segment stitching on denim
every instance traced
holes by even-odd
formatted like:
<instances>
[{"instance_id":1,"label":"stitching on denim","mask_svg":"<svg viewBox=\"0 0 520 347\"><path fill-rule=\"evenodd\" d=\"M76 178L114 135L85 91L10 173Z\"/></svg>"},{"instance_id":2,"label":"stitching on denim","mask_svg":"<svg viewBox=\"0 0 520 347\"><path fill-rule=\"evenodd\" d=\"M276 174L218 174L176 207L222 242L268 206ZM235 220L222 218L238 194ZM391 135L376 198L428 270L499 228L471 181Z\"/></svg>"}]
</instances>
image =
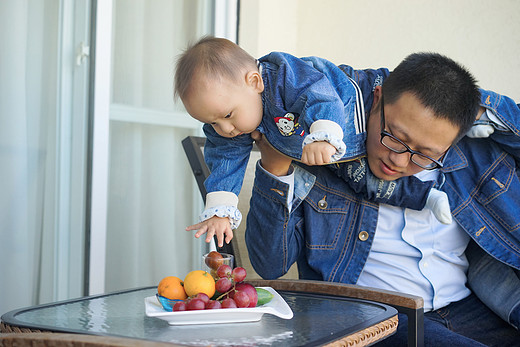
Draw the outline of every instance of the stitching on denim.
<instances>
[{"instance_id":1,"label":"stitching on denim","mask_svg":"<svg viewBox=\"0 0 520 347\"><path fill-rule=\"evenodd\" d=\"M518 230L520 227L520 222L515 225L508 225L508 223L492 209L490 209L486 208L486 212L487 211L497 220L503 225L507 226L508 231L511 232ZM510 168L509 174L508 178L506 182L507 187L509 187L514 176L513 173L514 169L510 166L508 162L504 160L504 164ZM492 195L493 199L494 198L504 192L503 190L499 192L496 192L498 193ZM491 199L492 201L491 197L490 198L485 200L486 205L488 204ZM496 232L499 233L498 229Z\"/></svg>"},{"instance_id":2,"label":"stitching on denim","mask_svg":"<svg viewBox=\"0 0 520 347\"><path fill-rule=\"evenodd\" d=\"M282 249L283 251L283 267L282 271L283 273L287 272L284 270L288 267L288 263L287 259L288 257L288 252L287 235L288 231L287 228L289 220L289 217L287 213L287 209L283 209L284 211L284 216L283 235L282 239L283 245Z\"/></svg>"},{"instance_id":3,"label":"stitching on denim","mask_svg":"<svg viewBox=\"0 0 520 347\"><path fill-rule=\"evenodd\" d=\"M476 236L478 237L486 228L486 226L484 226L478 230L475 235Z\"/></svg>"},{"instance_id":4,"label":"stitching on denim","mask_svg":"<svg viewBox=\"0 0 520 347\"><path fill-rule=\"evenodd\" d=\"M505 118L502 114L498 112L498 105L499 105L501 101L503 96L500 94L494 94L497 95L497 96L495 104L493 105L491 109L496 113L496 115L500 116L500 120L507 125L510 130L516 135L519 136L520 134L519 130L515 127L513 123L508 120L506 116Z\"/></svg>"},{"instance_id":5,"label":"stitching on denim","mask_svg":"<svg viewBox=\"0 0 520 347\"><path fill-rule=\"evenodd\" d=\"M499 180L494 177L491 177L491 180L496 183L499 187L499 188L504 189L505 187L505 185L499 181Z\"/></svg>"},{"instance_id":6,"label":"stitching on denim","mask_svg":"<svg viewBox=\"0 0 520 347\"><path fill-rule=\"evenodd\" d=\"M483 201L486 205L488 203L499 195L500 195L505 191L507 190L510 185L513 178L513 174L514 168L510 166L508 162L504 160L503 164L509 168L508 176L505 184L502 183L492 176L490 179L491 180L497 184L500 188L497 192L488 197L487 199Z\"/></svg>"},{"instance_id":7,"label":"stitching on denim","mask_svg":"<svg viewBox=\"0 0 520 347\"><path fill-rule=\"evenodd\" d=\"M458 155L461 160L461 163L455 164L451 166L445 166L440 170L444 172L453 171L459 168L463 168L468 166L468 163L466 157L458 146L459 145L455 145L452 149Z\"/></svg>"},{"instance_id":8,"label":"stitching on denim","mask_svg":"<svg viewBox=\"0 0 520 347\"><path fill-rule=\"evenodd\" d=\"M352 225L356 219L358 212L359 207L355 208L353 216L354 217L350 219L350 224L347 231L347 237L346 236L345 241L343 244L342 250L340 255L337 260L329 276L329 279L332 280L336 275L336 274L340 267L341 262L342 263L346 253L351 241L351 239L348 235L351 235ZM356 252L351 252L351 257L353 256L352 255ZM346 265L345 269L349 267L347 266ZM342 276L340 277L343 277L343 273Z\"/></svg>"},{"instance_id":9,"label":"stitching on denim","mask_svg":"<svg viewBox=\"0 0 520 347\"><path fill-rule=\"evenodd\" d=\"M350 252L350 257L346 261L344 266L344 270L341 276L341 280L342 282L344 276L349 268L353 258L356 253L357 255L356 249L355 249L359 243L358 242L357 236L357 232L349 232L349 235L348 240L346 240L346 246L345 251L350 245L350 241L351 243L353 239L354 244L353 246L354 248L352 252ZM363 220L364 213L365 211L365 207L359 206L359 207L355 212L356 217L359 213L359 220ZM354 217L350 223L354 223L355 218ZM353 230L353 226L352 224L349 230ZM368 252L367 255L368 257Z\"/></svg>"},{"instance_id":10,"label":"stitching on denim","mask_svg":"<svg viewBox=\"0 0 520 347\"><path fill-rule=\"evenodd\" d=\"M341 230L344 223L345 217L346 219L346 214L341 214L341 216L332 241L330 244L310 244L307 240L306 242L306 246L308 249L319 250L330 250L335 249L339 238L341 234Z\"/></svg>"},{"instance_id":11,"label":"stitching on denim","mask_svg":"<svg viewBox=\"0 0 520 347\"><path fill-rule=\"evenodd\" d=\"M452 330L452 325L448 317L450 313L448 308L446 307L436 310L435 309L435 313L444 321L444 325L450 330Z\"/></svg>"},{"instance_id":12,"label":"stitching on denim","mask_svg":"<svg viewBox=\"0 0 520 347\"><path fill-rule=\"evenodd\" d=\"M314 185L327 192L329 192L344 198L352 202L353 202L377 208L378 204L361 199L355 197L344 192L343 191L324 186L320 182L316 181ZM308 198L307 196L306 199Z\"/></svg>"},{"instance_id":13,"label":"stitching on denim","mask_svg":"<svg viewBox=\"0 0 520 347\"><path fill-rule=\"evenodd\" d=\"M497 230L492 221L482 214L478 208L471 207L471 211L477 215L484 220L484 221L492 231L492 233L490 236L495 238L495 235L499 236L503 235ZM451 214L456 218L462 211L465 208L473 202L473 198L471 195L468 199L456 209ZM519 248L508 240L502 237L500 237L500 241L506 244L517 252L520 252L520 248ZM515 266L513 263L501 258L502 261L511 266ZM453 189L456 194L456 191L450 183L447 184ZM490 210L485 210L488 211Z\"/></svg>"},{"instance_id":14,"label":"stitching on denim","mask_svg":"<svg viewBox=\"0 0 520 347\"><path fill-rule=\"evenodd\" d=\"M507 225L510 232L517 230L520 228L520 223L516 223L518 224L512 226L508 225L504 219L497 214L495 213L493 209L486 209L491 214L498 220L502 222L503 225ZM508 189L514 176L513 171L514 173L514 168L510 166L508 162L506 160L504 164L510 168L508 179L507 178L506 185ZM493 197L497 196L503 193L504 192L503 190L493 195ZM486 200L486 202L487 202L492 199L491 198ZM493 179L494 177L490 178Z\"/></svg>"},{"instance_id":15,"label":"stitching on denim","mask_svg":"<svg viewBox=\"0 0 520 347\"><path fill-rule=\"evenodd\" d=\"M488 219L485 215L483 215L479 209L473 209L473 211L477 214L484 220L487 225L489 229L491 229L493 232L490 236L494 237L496 240L495 236L497 236L500 238L499 243L500 241L506 244L517 252L520 252L520 248L516 246L516 245L512 243L506 238L502 237L502 233L493 225L492 221ZM507 263L512 266L514 265L509 263ZM488 211L489 213L489 210L485 210Z\"/></svg>"},{"instance_id":16,"label":"stitching on denim","mask_svg":"<svg viewBox=\"0 0 520 347\"><path fill-rule=\"evenodd\" d=\"M453 215L456 215L458 213L470 203L472 199L474 199L476 194L480 189L480 188L487 177L490 173L492 171L497 167L499 163L501 163L503 158L505 157L505 153L502 153L500 157L480 176L482 177L475 187L470 193L468 197L464 202L464 203L454 210L452 211ZM454 190L452 185L448 183L449 186L460 196L457 192L455 188Z\"/></svg>"}]
</instances>

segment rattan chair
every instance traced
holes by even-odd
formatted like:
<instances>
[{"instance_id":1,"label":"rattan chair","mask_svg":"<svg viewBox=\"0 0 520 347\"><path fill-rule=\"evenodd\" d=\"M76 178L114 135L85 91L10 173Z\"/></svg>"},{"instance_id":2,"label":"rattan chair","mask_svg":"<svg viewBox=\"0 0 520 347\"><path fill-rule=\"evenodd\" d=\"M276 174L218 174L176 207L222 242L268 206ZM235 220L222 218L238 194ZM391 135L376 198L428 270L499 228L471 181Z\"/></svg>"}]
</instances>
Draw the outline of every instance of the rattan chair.
<instances>
[{"instance_id":1,"label":"rattan chair","mask_svg":"<svg viewBox=\"0 0 520 347\"><path fill-rule=\"evenodd\" d=\"M97 346L108 347L171 347L175 344L148 341L128 338L78 334L43 332L29 332L25 331L24 333L6 333L0 334L0 347L36 346L41 347L95 347Z\"/></svg>"},{"instance_id":2,"label":"rattan chair","mask_svg":"<svg viewBox=\"0 0 520 347\"><path fill-rule=\"evenodd\" d=\"M342 290L338 295L348 296L353 298L364 299L384 303L394 307L401 313L407 314L408 319L408 346L424 346L424 329L423 324L424 314L422 297L395 292L345 284ZM204 201L207 194L204 183L210 172L204 161L203 149L205 141L203 137L188 136L182 142L183 147ZM222 252L234 254L237 266L245 267L248 274L248 281L261 278L252 268L245 243L245 223L241 223L241 227L234 231L234 237L231 243L217 250ZM254 146L248 165L242 189L239 195L239 208L243 215L243 220L246 220L252 189L256 162L260 157L260 151ZM268 284L274 288L281 290L290 290L291 281L283 282L283 279L298 279L297 270L294 265L288 273L282 279ZM318 293L328 293L327 282L308 281L309 290Z\"/></svg>"}]
</instances>

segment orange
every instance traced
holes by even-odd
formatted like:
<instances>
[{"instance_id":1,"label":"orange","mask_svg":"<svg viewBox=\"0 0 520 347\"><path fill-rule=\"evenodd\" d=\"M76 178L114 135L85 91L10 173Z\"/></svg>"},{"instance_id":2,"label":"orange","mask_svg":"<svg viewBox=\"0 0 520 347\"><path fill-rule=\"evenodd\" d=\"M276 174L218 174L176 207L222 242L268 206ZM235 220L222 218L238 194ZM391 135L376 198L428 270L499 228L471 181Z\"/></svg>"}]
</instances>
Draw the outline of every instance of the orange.
<instances>
[{"instance_id":1,"label":"orange","mask_svg":"<svg viewBox=\"0 0 520 347\"><path fill-rule=\"evenodd\" d=\"M199 293L204 293L211 298L215 293L215 281L211 274L203 270L195 270L187 274L184 280L184 290L188 296L193 296Z\"/></svg>"},{"instance_id":2,"label":"orange","mask_svg":"<svg viewBox=\"0 0 520 347\"><path fill-rule=\"evenodd\" d=\"M183 300L187 298L187 295L184 289L183 284L180 278L173 276L164 277L160 282L158 286L158 294L169 299L174 300Z\"/></svg>"}]
</instances>

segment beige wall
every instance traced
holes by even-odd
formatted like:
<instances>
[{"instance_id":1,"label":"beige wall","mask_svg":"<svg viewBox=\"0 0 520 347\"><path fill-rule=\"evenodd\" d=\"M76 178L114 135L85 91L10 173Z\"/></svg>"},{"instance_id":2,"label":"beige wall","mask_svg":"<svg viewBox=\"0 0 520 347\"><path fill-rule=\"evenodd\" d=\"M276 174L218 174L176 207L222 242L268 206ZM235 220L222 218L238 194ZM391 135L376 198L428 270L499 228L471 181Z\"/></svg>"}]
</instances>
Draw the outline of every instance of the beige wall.
<instances>
[{"instance_id":1,"label":"beige wall","mask_svg":"<svg viewBox=\"0 0 520 347\"><path fill-rule=\"evenodd\" d=\"M420 51L435 51L446 55L463 64L474 74L480 86L510 96L520 103L520 8L519 0L398 0L375 0L369 1L349 0L241 0L239 42L242 47L255 56L259 57L272 51L283 51L299 56L314 55L326 58L338 64L345 63L357 68L376 67L387 67L392 69L408 54Z\"/></svg>"}]
</instances>

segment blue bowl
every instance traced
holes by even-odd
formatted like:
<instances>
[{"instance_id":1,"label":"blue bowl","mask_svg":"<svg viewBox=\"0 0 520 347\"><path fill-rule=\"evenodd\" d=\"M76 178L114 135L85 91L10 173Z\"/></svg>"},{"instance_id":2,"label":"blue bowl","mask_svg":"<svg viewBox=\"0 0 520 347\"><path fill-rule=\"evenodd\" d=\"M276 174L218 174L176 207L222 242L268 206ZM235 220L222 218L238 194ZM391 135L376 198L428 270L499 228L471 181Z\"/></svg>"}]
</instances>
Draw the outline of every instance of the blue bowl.
<instances>
[{"instance_id":1,"label":"blue bowl","mask_svg":"<svg viewBox=\"0 0 520 347\"><path fill-rule=\"evenodd\" d=\"M173 311L173 306L174 306L176 302L182 301L184 300L174 299L176 300L169 299L158 294L156 294L156 296L158 300L161 304L165 311Z\"/></svg>"}]
</instances>

